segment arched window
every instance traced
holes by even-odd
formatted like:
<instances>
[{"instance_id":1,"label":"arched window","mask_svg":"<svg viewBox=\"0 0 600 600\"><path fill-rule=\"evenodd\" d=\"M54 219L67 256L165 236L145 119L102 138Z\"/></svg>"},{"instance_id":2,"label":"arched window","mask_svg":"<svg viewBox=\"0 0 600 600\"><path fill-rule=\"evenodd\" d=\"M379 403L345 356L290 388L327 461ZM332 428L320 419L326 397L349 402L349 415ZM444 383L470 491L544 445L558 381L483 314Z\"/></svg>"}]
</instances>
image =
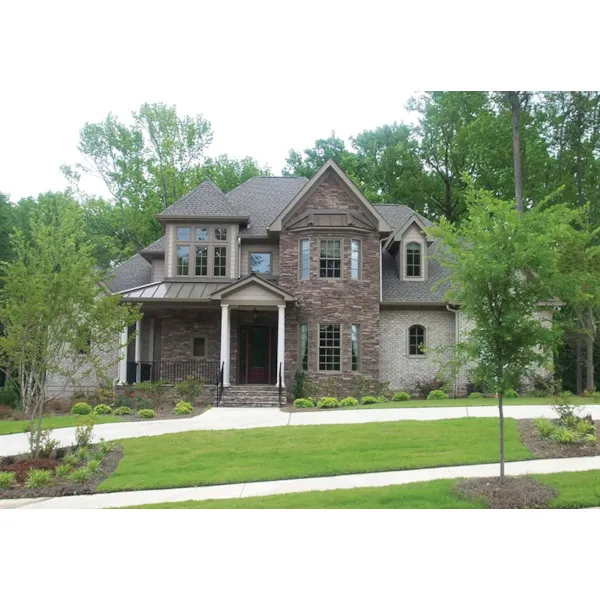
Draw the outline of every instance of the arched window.
<instances>
[{"instance_id":1,"label":"arched window","mask_svg":"<svg viewBox=\"0 0 600 600\"><path fill-rule=\"evenodd\" d=\"M417 356L425 354L423 347L425 343L425 328L420 325L414 325L409 328L409 355Z\"/></svg>"},{"instance_id":2,"label":"arched window","mask_svg":"<svg viewBox=\"0 0 600 600\"><path fill-rule=\"evenodd\" d=\"M406 247L406 277L421 277L422 273L422 267L421 263L422 259L421 246L418 242L409 242Z\"/></svg>"}]
</instances>

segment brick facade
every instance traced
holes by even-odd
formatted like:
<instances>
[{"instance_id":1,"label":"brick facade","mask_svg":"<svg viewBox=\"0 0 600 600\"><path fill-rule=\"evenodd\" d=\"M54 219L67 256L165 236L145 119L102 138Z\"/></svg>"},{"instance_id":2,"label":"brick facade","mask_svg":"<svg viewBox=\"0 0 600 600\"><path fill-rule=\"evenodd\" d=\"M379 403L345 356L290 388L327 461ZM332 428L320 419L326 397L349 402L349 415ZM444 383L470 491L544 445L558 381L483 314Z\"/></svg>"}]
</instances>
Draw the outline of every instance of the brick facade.
<instances>
[{"instance_id":1,"label":"brick facade","mask_svg":"<svg viewBox=\"0 0 600 600\"><path fill-rule=\"evenodd\" d=\"M326 230L288 231L285 225L280 238L280 271L279 286L297 297L296 307L286 309L286 380L289 384L299 365L299 324L307 323L309 327L308 360L308 376L311 381L324 382L330 378L335 380L341 393L350 393L352 380L356 374L379 379L379 342L380 247L378 232L357 232ZM328 209L335 208L363 212L336 181L329 176L295 213L313 208ZM341 372L319 372L319 324L341 324ZM338 279L324 279L319 277L319 252L321 239L342 239L342 277ZM361 338L361 366L359 374L352 371L351 324L360 324ZM299 280L299 243L301 239L310 239L310 276L308 280ZM352 239L360 239L362 259L360 280L352 280L350 270L350 245Z\"/></svg>"},{"instance_id":2,"label":"brick facade","mask_svg":"<svg viewBox=\"0 0 600 600\"><path fill-rule=\"evenodd\" d=\"M386 309L381 311L379 337L381 352L381 380L390 382L391 389L412 391L415 381L419 379L432 379L437 377L440 371L441 363L452 358L452 347L455 337L455 315L443 308L430 310L424 309L415 310L397 309ZM425 326L425 345L430 349L424 356L410 356L408 349L408 328L416 324Z\"/></svg>"}]
</instances>

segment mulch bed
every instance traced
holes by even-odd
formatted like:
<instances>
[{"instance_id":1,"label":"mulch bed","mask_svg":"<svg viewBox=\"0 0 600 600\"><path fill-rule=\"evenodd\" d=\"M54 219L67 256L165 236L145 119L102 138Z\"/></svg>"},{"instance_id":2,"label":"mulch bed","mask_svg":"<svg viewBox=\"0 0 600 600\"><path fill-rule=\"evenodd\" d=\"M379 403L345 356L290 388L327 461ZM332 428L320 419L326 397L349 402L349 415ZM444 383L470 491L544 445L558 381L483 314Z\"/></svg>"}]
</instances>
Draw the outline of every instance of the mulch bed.
<instances>
[{"instance_id":1,"label":"mulch bed","mask_svg":"<svg viewBox=\"0 0 600 600\"><path fill-rule=\"evenodd\" d=\"M478 499L483 498L491 509L540 509L547 508L552 500L558 496L557 492L552 488L543 484L528 476L505 477L504 483L500 483L500 478L477 478L460 481L453 487L453 491L456 495L471 499Z\"/></svg>"},{"instance_id":2,"label":"mulch bed","mask_svg":"<svg viewBox=\"0 0 600 600\"><path fill-rule=\"evenodd\" d=\"M103 459L98 472L93 475L88 481L81 483L74 482L67 478L54 479L49 487L29 489L22 484L6 490L0 490L0 499L29 498L50 497L93 494L100 483L114 472L123 455L122 447L115 446ZM17 471L17 480L22 483L26 477L29 468L41 468L52 469L60 463L56 459L45 459L31 460L26 456L4 457L0 465L0 471ZM91 449L96 448L91 445Z\"/></svg>"},{"instance_id":3,"label":"mulch bed","mask_svg":"<svg viewBox=\"0 0 600 600\"><path fill-rule=\"evenodd\" d=\"M589 456L595 456L600 455L600 444L560 444L550 439L543 439L541 438L533 420L517 420L517 426L522 441L525 445L535 457L540 459L551 458L565 458ZM594 421L596 431L600 433L600 421ZM553 421L558 425L558 420Z\"/></svg>"}]
</instances>

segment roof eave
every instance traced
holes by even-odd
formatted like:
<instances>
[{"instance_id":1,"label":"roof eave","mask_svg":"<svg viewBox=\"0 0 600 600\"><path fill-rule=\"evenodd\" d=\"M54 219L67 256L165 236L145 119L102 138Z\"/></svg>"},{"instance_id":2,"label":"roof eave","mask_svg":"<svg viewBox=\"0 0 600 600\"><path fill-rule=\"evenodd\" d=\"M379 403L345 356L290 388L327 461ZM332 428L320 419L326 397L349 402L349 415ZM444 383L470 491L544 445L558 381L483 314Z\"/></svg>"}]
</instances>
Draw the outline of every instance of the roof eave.
<instances>
[{"instance_id":1,"label":"roof eave","mask_svg":"<svg viewBox=\"0 0 600 600\"><path fill-rule=\"evenodd\" d=\"M157 219L162 223L187 222L202 222L219 223L224 222L241 223L249 221L250 217L246 215L245 216L207 215L174 215L157 215Z\"/></svg>"}]
</instances>

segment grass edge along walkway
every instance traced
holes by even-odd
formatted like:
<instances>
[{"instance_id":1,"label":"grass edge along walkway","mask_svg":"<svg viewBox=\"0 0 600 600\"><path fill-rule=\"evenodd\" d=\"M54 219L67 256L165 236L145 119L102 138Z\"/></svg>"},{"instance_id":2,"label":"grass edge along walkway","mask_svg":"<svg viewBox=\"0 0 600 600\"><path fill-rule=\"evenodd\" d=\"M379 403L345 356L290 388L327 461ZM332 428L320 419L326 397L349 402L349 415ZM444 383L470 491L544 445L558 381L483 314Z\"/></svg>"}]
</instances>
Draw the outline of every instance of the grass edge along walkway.
<instances>
[{"instance_id":1,"label":"grass edge along walkway","mask_svg":"<svg viewBox=\"0 0 600 600\"><path fill-rule=\"evenodd\" d=\"M42 427L46 428L55 429L75 427L91 415L62 415L60 416L53 416L43 417L42 422ZM29 420L0 420L0 435L5 435L28 432ZM123 422L122 418L110 415L93 415L95 424Z\"/></svg>"},{"instance_id":2,"label":"grass edge along walkway","mask_svg":"<svg viewBox=\"0 0 600 600\"><path fill-rule=\"evenodd\" d=\"M177 509L359 509L450 509L487 508L485 501L457 497L451 492L454 485L463 479L443 479L439 480L395 485L378 488L373 487L296 493L218 500L189 501L132 506L126 508ZM559 496L550 502L550 508L569 509L595 507L600 506L600 470L566 472L530 476L536 480L557 490Z\"/></svg>"},{"instance_id":3,"label":"grass edge along walkway","mask_svg":"<svg viewBox=\"0 0 600 600\"><path fill-rule=\"evenodd\" d=\"M466 418L429 421L399 421L343 425L308 425L300 427L272 427L237 430L195 431L119 440L125 454L112 475L98 486L97 492L148 490L278 480L403 470L498 462L498 418ZM506 459L512 461L528 460L534 457L522 443L514 418L505 420L505 443Z\"/></svg>"}]
</instances>

